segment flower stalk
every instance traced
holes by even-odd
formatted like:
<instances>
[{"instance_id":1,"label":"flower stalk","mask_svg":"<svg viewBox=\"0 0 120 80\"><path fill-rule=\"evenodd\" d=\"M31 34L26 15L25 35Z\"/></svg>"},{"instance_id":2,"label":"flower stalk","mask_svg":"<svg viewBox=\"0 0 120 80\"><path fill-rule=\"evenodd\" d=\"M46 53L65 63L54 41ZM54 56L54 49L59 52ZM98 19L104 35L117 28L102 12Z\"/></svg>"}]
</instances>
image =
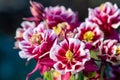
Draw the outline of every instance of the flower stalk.
<instances>
[{"instance_id":1,"label":"flower stalk","mask_svg":"<svg viewBox=\"0 0 120 80\"><path fill-rule=\"evenodd\" d=\"M105 70L105 65L102 65L100 75L100 80L104 80L104 76Z\"/></svg>"}]
</instances>

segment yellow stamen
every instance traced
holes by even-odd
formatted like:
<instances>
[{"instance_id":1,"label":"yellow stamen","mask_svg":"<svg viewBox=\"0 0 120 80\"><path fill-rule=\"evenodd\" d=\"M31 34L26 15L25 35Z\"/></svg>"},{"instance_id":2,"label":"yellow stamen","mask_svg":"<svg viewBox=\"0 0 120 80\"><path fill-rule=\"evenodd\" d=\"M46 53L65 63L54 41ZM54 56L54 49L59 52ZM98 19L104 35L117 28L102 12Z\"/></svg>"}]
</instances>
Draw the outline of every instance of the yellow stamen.
<instances>
[{"instance_id":1,"label":"yellow stamen","mask_svg":"<svg viewBox=\"0 0 120 80\"><path fill-rule=\"evenodd\" d=\"M39 33L37 34L33 34L31 38L30 39L31 44L36 44L34 43L40 44L42 39L42 37Z\"/></svg>"},{"instance_id":2,"label":"yellow stamen","mask_svg":"<svg viewBox=\"0 0 120 80\"><path fill-rule=\"evenodd\" d=\"M57 71L55 70L53 73L53 77L57 79L57 80L61 80L61 74Z\"/></svg>"},{"instance_id":3,"label":"yellow stamen","mask_svg":"<svg viewBox=\"0 0 120 80\"><path fill-rule=\"evenodd\" d=\"M120 53L120 46L118 46L116 50L116 54L119 55Z\"/></svg>"},{"instance_id":4,"label":"yellow stamen","mask_svg":"<svg viewBox=\"0 0 120 80\"><path fill-rule=\"evenodd\" d=\"M59 72L55 70L53 73L54 76L56 77L60 76L60 73Z\"/></svg>"},{"instance_id":5,"label":"yellow stamen","mask_svg":"<svg viewBox=\"0 0 120 80\"><path fill-rule=\"evenodd\" d=\"M59 27L69 29L71 27L67 24L69 23L63 22L61 23L60 23L56 26L61 26Z\"/></svg>"},{"instance_id":6,"label":"yellow stamen","mask_svg":"<svg viewBox=\"0 0 120 80\"><path fill-rule=\"evenodd\" d=\"M101 4L99 8L101 12L104 8L104 4Z\"/></svg>"},{"instance_id":7,"label":"yellow stamen","mask_svg":"<svg viewBox=\"0 0 120 80\"><path fill-rule=\"evenodd\" d=\"M83 37L85 41L89 42L93 42L92 41L95 35L94 32L90 31L89 31L85 33Z\"/></svg>"},{"instance_id":8,"label":"yellow stamen","mask_svg":"<svg viewBox=\"0 0 120 80\"><path fill-rule=\"evenodd\" d=\"M65 55L68 61L70 61L72 59L73 55L73 53L69 50L68 50Z\"/></svg>"},{"instance_id":9,"label":"yellow stamen","mask_svg":"<svg viewBox=\"0 0 120 80\"><path fill-rule=\"evenodd\" d=\"M56 34L64 33L65 32L61 29L65 28L68 29L71 27L67 24L69 23L63 22L58 24L56 25L58 26L53 27L53 31L54 30Z\"/></svg>"},{"instance_id":10,"label":"yellow stamen","mask_svg":"<svg viewBox=\"0 0 120 80\"><path fill-rule=\"evenodd\" d=\"M56 34L59 34L62 30L60 26L56 27L53 27L53 31L54 30Z\"/></svg>"}]
</instances>

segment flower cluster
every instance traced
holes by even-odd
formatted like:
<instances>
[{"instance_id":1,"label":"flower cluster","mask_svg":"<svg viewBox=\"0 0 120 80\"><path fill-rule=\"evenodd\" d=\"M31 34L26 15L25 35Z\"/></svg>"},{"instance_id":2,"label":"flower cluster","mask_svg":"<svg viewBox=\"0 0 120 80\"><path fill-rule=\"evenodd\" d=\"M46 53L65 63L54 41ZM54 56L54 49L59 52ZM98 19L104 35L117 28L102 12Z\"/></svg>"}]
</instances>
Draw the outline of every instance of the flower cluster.
<instances>
[{"instance_id":1,"label":"flower cluster","mask_svg":"<svg viewBox=\"0 0 120 80\"><path fill-rule=\"evenodd\" d=\"M31 6L30 8L32 15L32 17L26 18L23 19L26 20L21 23L22 27L17 29L15 39L16 37L15 48L20 49L19 54L20 57L29 61L33 58L36 62L36 65L34 69L27 75L26 80L28 80L31 75L36 71L39 70L40 74L44 76L44 79L51 80L85 80L82 78L85 78L91 80L109 80L118 79L120 74L119 67L120 69L120 35L118 31L117 32L117 27L119 30L120 22L120 10L115 3L113 6L110 2L108 2L104 3L98 7L94 9L89 9L89 14L87 19L83 22L79 22L77 13L73 11L69 8L67 9L63 6L48 7L44 8L45 7L41 4L36 2L30 2ZM116 68L118 68L118 72L117 70Z\"/></svg>"}]
</instances>

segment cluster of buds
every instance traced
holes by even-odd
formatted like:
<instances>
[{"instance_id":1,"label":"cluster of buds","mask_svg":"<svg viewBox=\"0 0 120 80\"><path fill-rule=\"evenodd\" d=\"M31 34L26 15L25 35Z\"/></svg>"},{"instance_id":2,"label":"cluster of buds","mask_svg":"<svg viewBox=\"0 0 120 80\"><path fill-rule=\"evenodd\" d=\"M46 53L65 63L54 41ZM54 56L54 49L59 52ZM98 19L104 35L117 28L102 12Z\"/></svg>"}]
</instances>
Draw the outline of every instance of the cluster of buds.
<instances>
[{"instance_id":1,"label":"cluster of buds","mask_svg":"<svg viewBox=\"0 0 120 80\"><path fill-rule=\"evenodd\" d=\"M44 8L45 7L41 4L37 2L31 2L33 1L30 2L31 6L30 9L33 16L34 17L24 18L24 20L21 24L22 27L17 29L15 39L16 37L15 48L20 49L19 54L20 57L27 60L28 63L32 58L36 61L36 65L34 69L27 75L26 80L28 80L33 73L38 70L40 71L40 74L44 76L44 79L51 80L85 80L82 78L85 78L91 80L111 80L119 78L120 72L115 69L115 67L120 68L120 35L117 29L120 25L120 9L116 6L118 5L113 5L109 2L107 2L94 9L89 9L89 13L88 18L86 18L85 22L79 22L77 13L73 11L69 8L67 9L63 6L48 7Z\"/></svg>"}]
</instances>

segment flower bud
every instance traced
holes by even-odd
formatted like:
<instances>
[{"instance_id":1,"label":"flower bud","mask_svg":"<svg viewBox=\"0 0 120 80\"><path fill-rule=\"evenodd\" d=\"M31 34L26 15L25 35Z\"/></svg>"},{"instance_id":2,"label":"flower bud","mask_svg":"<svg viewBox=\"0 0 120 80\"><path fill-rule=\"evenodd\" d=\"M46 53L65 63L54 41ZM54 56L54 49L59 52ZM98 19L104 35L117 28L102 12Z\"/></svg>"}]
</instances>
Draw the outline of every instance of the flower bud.
<instances>
[{"instance_id":1,"label":"flower bud","mask_svg":"<svg viewBox=\"0 0 120 80\"><path fill-rule=\"evenodd\" d=\"M30 9L33 16L38 20L44 19L43 18L44 6L42 4L32 1L30 1L31 6Z\"/></svg>"}]
</instances>

